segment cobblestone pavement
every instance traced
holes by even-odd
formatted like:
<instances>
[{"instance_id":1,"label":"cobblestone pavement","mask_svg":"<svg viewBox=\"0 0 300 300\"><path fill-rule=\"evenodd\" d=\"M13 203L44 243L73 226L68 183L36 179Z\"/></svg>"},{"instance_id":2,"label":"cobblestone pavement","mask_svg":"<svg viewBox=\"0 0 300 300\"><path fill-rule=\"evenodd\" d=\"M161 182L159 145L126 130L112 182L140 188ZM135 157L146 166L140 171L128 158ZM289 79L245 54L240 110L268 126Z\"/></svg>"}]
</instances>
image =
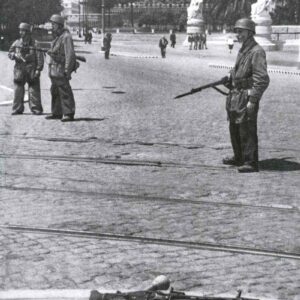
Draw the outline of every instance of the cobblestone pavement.
<instances>
[{"instance_id":1,"label":"cobblestone pavement","mask_svg":"<svg viewBox=\"0 0 300 300\"><path fill-rule=\"evenodd\" d=\"M299 76L271 74L271 83L262 101L259 120L260 162L261 171L257 174L239 175L234 168L222 166L221 158L231 153L223 97L211 90L179 100L171 100L174 96L198 85L219 79L227 71L210 68L208 63L232 64L236 55L225 52L222 45L212 43L207 51L189 51L182 47L167 50L167 60L114 56L107 62L98 51L100 46L97 41L92 46L76 42L78 51L87 56L88 63L82 65L72 81L77 107L76 122L65 124L58 121L46 121L43 116L33 116L27 112L23 116L10 117L10 106L0 106L0 186L0 225L16 224L47 228L80 230L218 244L240 247L299 253L299 183L300 165L298 85ZM237 289L243 289L248 296L275 299L298 299L300 292L299 260L217 251L212 251L134 242L15 232L2 228L0 234L0 289L124 289L147 288L156 275L165 274L170 277L175 288L210 295L229 293L234 296ZM134 45L127 35L115 35L113 41L116 53L146 54L157 55L157 36L135 35ZM270 65L281 62L281 67L291 70L295 53L268 53ZM42 92L45 111L50 112L49 81L44 70L42 78ZM11 87L12 63L4 65L4 72L0 85ZM0 95L0 102L9 100L9 90ZM6 60L4 54L0 52L0 61Z\"/></svg>"}]
</instances>

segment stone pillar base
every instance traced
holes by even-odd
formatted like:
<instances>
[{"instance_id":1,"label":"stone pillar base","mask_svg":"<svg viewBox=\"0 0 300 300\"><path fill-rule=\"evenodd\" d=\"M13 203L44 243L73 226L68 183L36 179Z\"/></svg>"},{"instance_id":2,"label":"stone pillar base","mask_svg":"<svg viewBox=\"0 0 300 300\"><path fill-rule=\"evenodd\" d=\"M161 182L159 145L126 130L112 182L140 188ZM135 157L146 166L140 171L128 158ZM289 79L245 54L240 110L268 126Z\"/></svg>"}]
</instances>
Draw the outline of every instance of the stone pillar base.
<instances>
[{"instance_id":1,"label":"stone pillar base","mask_svg":"<svg viewBox=\"0 0 300 300\"><path fill-rule=\"evenodd\" d=\"M191 34L197 34L204 33L205 31L205 25L203 20L201 19L192 19L187 22L187 36L184 42L183 43L184 46L189 46L188 39L188 35Z\"/></svg>"}]
</instances>

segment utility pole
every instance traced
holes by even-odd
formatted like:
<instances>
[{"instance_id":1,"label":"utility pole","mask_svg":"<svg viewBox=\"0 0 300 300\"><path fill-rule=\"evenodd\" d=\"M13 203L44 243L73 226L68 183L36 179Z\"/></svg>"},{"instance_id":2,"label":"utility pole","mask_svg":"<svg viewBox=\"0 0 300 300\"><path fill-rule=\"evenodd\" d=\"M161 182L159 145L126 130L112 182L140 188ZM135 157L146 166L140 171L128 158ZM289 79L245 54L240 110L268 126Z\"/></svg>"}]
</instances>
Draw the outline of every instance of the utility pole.
<instances>
[{"instance_id":1,"label":"utility pole","mask_svg":"<svg viewBox=\"0 0 300 300\"><path fill-rule=\"evenodd\" d=\"M133 29L134 26L133 13L133 2L132 1L130 2L131 8L131 23Z\"/></svg>"},{"instance_id":2,"label":"utility pole","mask_svg":"<svg viewBox=\"0 0 300 300\"><path fill-rule=\"evenodd\" d=\"M102 39L104 38L105 26L105 0L102 0Z\"/></svg>"}]
</instances>

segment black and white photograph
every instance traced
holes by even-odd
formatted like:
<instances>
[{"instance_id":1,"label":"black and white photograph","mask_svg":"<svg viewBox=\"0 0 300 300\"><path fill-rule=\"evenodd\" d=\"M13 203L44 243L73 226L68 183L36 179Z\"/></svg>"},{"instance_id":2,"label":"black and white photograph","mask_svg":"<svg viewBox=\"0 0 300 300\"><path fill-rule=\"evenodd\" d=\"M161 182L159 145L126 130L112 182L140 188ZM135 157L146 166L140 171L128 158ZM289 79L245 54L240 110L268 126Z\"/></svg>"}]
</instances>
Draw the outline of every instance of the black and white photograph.
<instances>
[{"instance_id":1,"label":"black and white photograph","mask_svg":"<svg viewBox=\"0 0 300 300\"><path fill-rule=\"evenodd\" d=\"M300 300L300 0L0 0L0 300Z\"/></svg>"}]
</instances>

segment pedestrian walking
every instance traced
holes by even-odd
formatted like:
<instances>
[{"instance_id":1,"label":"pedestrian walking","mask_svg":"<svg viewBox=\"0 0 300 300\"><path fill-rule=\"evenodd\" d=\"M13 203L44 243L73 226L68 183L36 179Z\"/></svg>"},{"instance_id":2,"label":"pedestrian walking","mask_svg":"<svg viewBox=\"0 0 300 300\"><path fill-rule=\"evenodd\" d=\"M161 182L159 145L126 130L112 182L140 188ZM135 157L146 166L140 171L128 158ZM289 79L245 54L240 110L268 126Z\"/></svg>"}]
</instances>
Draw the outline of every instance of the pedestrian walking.
<instances>
[{"instance_id":1,"label":"pedestrian walking","mask_svg":"<svg viewBox=\"0 0 300 300\"><path fill-rule=\"evenodd\" d=\"M176 35L174 31L173 29L170 35L171 47L175 48L176 40Z\"/></svg>"},{"instance_id":2,"label":"pedestrian walking","mask_svg":"<svg viewBox=\"0 0 300 300\"><path fill-rule=\"evenodd\" d=\"M166 50L168 43L167 38L166 40L165 36L161 36L163 37L159 40L159 46L161 50L161 54L162 58L165 58L166 56Z\"/></svg>"},{"instance_id":3,"label":"pedestrian walking","mask_svg":"<svg viewBox=\"0 0 300 300\"><path fill-rule=\"evenodd\" d=\"M111 48L112 34L110 33L106 33L104 38L103 39L103 48L105 56L105 59L109 59L110 49Z\"/></svg>"},{"instance_id":4,"label":"pedestrian walking","mask_svg":"<svg viewBox=\"0 0 300 300\"><path fill-rule=\"evenodd\" d=\"M29 108L34 115L39 115L43 113L43 109L41 101L40 78L40 74L44 65L44 58L41 52L36 51L37 42L32 38L30 29L32 27L26 23L21 23L19 26L19 30L20 38L12 44L9 50L8 55L11 60L15 60L14 73L14 97L12 109L12 115L24 114L24 106L25 84L28 83Z\"/></svg>"},{"instance_id":5,"label":"pedestrian walking","mask_svg":"<svg viewBox=\"0 0 300 300\"><path fill-rule=\"evenodd\" d=\"M269 77L267 71L266 55L264 49L254 40L255 30L255 24L252 20L243 18L237 21L234 28L236 33L238 42L242 44L241 48L238 54L235 66L230 73L230 79L229 83L230 91L226 103L226 107L228 115L230 136L234 155L235 156L223 159L224 164L239 166L238 172L255 172L259 171L258 162L258 147L257 124L257 118L259 107L259 103L264 92L267 88L269 84Z\"/></svg>"},{"instance_id":6,"label":"pedestrian walking","mask_svg":"<svg viewBox=\"0 0 300 300\"><path fill-rule=\"evenodd\" d=\"M72 37L69 31L64 28L64 18L59 15L52 15L50 19L52 26L52 31L55 36L55 38L48 53L50 57L49 68L49 76L51 80L51 88L52 106L51 108L52 114L46 117L46 119L59 119L63 122L73 121L75 113L75 102L73 92L71 86L70 87L71 73L76 69L76 59Z\"/></svg>"},{"instance_id":7,"label":"pedestrian walking","mask_svg":"<svg viewBox=\"0 0 300 300\"><path fill-rule=\"evenodd\" d=\"M229 49L229 53L231 54L234 44L234 40L233 36L229 35L231 36L228 36L227 40L227 44Z\"/></svg>"}]
</instances>

